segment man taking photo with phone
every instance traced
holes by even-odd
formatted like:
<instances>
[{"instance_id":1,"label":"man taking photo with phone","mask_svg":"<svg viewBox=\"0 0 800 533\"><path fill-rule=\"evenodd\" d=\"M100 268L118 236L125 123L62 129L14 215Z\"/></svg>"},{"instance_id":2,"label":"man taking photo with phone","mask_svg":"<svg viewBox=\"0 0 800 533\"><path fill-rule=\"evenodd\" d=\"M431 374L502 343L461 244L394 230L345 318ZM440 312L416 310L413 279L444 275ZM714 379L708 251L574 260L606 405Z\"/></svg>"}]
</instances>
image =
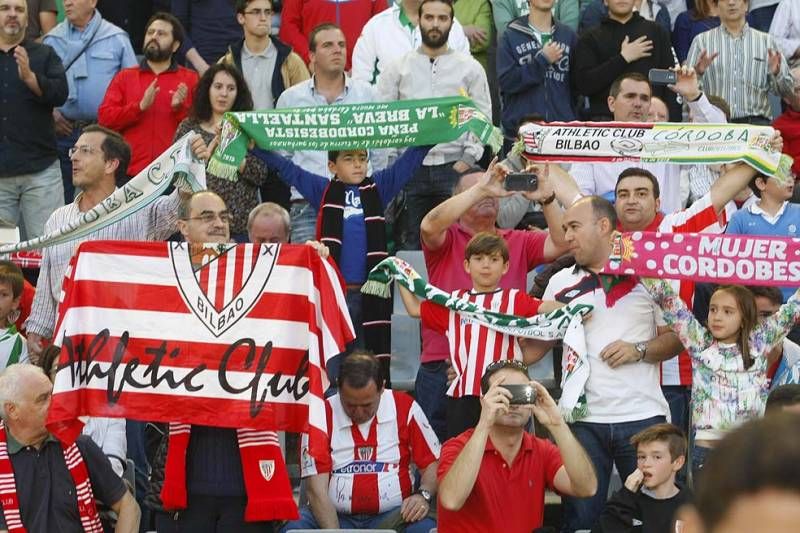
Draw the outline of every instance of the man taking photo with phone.
<instances>
[{"instance_id":1,"label":"man taking photo with phone","mask_svg":"<svg viewBox=\"0 0 800 533\"><path fill-rule=\"evenodd\" d=\"M526 364L513 360L503 360L488 366L481 380L483 396L481 400L482 412L477 426L448 441L442 448L438 470L439 488L438 524L440 533L454 532L489 531L527 532L542 526L545 488L549 488L563 494L579 497L593 496L597 489L597 479L590 459L563 419L558 407L543 385L529 379ZM555 444L525 432L531 414L551 433ZM535 389L536 395L513 395L507 386L529 385ZM526 501L529 505L498 505L498 502ZM527 398L535 403L517 404Z\"/></svg>"}]
</instances>

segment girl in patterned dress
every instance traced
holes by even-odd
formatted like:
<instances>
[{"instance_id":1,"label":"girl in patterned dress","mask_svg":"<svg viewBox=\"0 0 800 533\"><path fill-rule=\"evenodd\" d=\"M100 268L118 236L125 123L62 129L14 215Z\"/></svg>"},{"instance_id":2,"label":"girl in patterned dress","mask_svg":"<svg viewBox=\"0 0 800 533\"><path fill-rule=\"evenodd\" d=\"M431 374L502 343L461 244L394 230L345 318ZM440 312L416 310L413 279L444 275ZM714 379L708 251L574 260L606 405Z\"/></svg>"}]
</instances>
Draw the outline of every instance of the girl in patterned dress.
<instances>
[{"instance_id":1,"label":"girl in patterned dress","mask_svg":"<svg viewBox=\"0 0 800 533\"><path fill-rule=\"evenodd\" d=\"M767 354L776 343L781 341L800 319L800 289L775 314L759 322L755 300L752 293L742 286L720 286L713 294L710 301L707 328L700 324L666 279L642 279L642 283L662 309L664 320L676 333L691 356L693 369L692 398L692 426L694 437L692 453L692 470L695 475L700 471L710 450L728 431L748 420L762 415L768 393L767 370Z\"/></svg>"}]
</instances>

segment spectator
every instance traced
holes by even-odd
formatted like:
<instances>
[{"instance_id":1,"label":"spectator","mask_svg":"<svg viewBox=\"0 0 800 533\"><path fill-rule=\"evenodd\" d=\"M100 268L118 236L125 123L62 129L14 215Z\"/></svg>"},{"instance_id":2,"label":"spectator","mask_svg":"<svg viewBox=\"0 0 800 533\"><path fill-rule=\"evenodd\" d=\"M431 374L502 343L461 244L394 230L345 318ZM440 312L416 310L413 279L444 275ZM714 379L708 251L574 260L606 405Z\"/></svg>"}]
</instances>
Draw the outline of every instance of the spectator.
<instances>
[{"instance_id":1,"label":"spectator","mask_svg":"<svg viewBox=\"0 0 800 533\"><path fill-rule=\"evenodd\" d=\"M189 113L189 117L181 122L175 134L175 141L190 131L198 133L209 146L221 126L223 113L234 111L253 111L253 101L247 85L240 72L234 65L227 63L217 63L208 68L197 84ZM231 238L237 242L247 242L247 215L259 203L258 188L270 177L269 170L256 156L248 155L238 173L237 179L232 180L219 177L207 172L206 177L208 189L218 194L230 208L230 228Z\"/></svg>"},{"instance_id":2,"label":"spectator","mask_svg":"<svg viewBox=\"0 0 800 533\"><path fill-rule=\"evenodd\" d=\"M796 444L800 438L800 417L791 413L778 413L773 416L751 421L733 432L722 441L710 458L701 484L696 485L695 506L683 508L679 514L683 533L750 533L754 531L792 531L800 519L800 449Z\"/></svg>"},{"instance_id":3,"label":"spectator","mask_svg":"<svg viewBox=\"0 0 800 533\"><path fill-rule=\"evenodd\" d=\"M44 43L52 47L64 63L70 92L65 105L52 112L56 128L58 149L64 192L64 204L73 202L75 192L72 183L72 168L68 150L74 146L84 127L97 121L98 109L113 78L120 70L134 66L137 62L128 37L123 30L102 18L100 12L94 8L94 0L72 0L67 2L66 19L45 36Z\"/></svg>"},{"instance_id":4,"label":"spectator","mask_svg":"<svg viewBox=\"0 0 800 533\"><path fill-rule=\"evenodd\" d=\"M377 99L375 89L367 83L345 75L345 58L347 47L344 34L337 25L326 23L314 28L309 38L309 49L314 72L312 78L285 90L277 101L276 108L306 107L339 104L349 104L373 102ZM292 189L290 210L292 231L291 242L300 243L315 239L317 212L296 189ZM332 177L328 168L328 152L304 150L284 154L292 159L295 164L307 171L322 176ZM386 167L386 154L384 150L374 150L369 153L372 173Z\"/></svg>"},{"instance_id":5,"label":"spectator","mask_svg":"<svg viewBox=\"0 0 800 533\"><path fill-rule=\"evenodd\" d=\"M763 32L769 32L772 21L780 0L747 0L749 4L749 21L752 27L757 30Z\"/></svg>"},{"instance_id":6,"label":"spectator","mask_svg":"<svg viewBox=\"0 0 800 533\"><path fill-rule=\"evenodd\" d=\"M28 26L26 30L25 39L40 41L42 36L49 32L52 28L56 26L58 10L56 4L56 0L26 0L28 16Z\"/></svg>"},{"instance_id":7,"label":"spectator","mask_svg":"<svg viewBox=\"0 0 800 533\"><path fill-rule=\"evenodd\" d=\"M0 90L0 217L17 226L21 218L24 225L23 240L33 238L42 234L45 221L52 211L62 204L63 196L52 113L54 108L63 104L67 96L67 84L62 63L51 47L32 41L24 41L27 19L26 0L2 0L0 7L0 67L3 73L3 86Z\"/></svg>"},{"instance_id":8,"label":"spectator","mask_svg":"<svg viewBox=\"0 0 800 533\"><path fill-rule=\"evenodd\" d=\"M667 106L663 100L655 96L652 96L650 101L650 105L647 118L647 122L668 122L669 118Z\"/></svg>"},{"instance_id":9,"label":"spectator","mask_svg":"<svg viewBox=\"0 0 800 533\"><path fill-rule=\"evenodd\" d=\"M595 0L556 0L553 11L553 17L559 22L571 28L574 32L578 31L580 19L589 4Z\"/></svg>"},{"instance_id":10,"label":"spectator","mask_svg":"<svg viewBox=\"0 0 800 533\"><path fill-rule=\"evenodd\" d=\"M459 0L454 3L454 17L462 26L470 45L469 52L481 65L488 76L488 61L489 49L495 38L490 0Z\"/></svg>"},{"instance_id":11,"label":"spectator","mask_svg":"<svg viewBox=\"0 0 800 533\"><path fill-rule=\"evenodd\" d=\"M591 528L603 510L613 465L622 479L627 479L636 467L636 454L629 440L636 433L657 423L665 422L670 409L659 387L659 363L678 354L682 348L676 336L661 320L654 301L635 279L599 276L612 251L612 237L616 229L616 214L612 205L601 197L593 196L580 199L567 209L563 219L566 240L576 260L576 266L559 271L550 278L542 299L593 305L591 316L584 324L584 330L589 368L589 375L584 387L588 415L573 424L572 431L591 459L597 474L598 490L593 497L584 499L566 498L564 532ZM526 357L537 361L554 343L527 339L523 348Z\"/></svg>"},{"instance_id":12,"label":"spectator","mask_svg":"<svg viewBox=\"0 0 800 533\"><path fill-rule=\"evenodd\" d=\"M31 307L35 292L35 288L24 276L20 267L15 263L9 260L0 260L0 269L5 268L15 270L19 270L23 278L23 286L18 307L17 317L14 322L17 331L25 335L26 333L24 325L31 311Z\"/></svg>"},{"instance_id":13,"label":"spectator","mask_svg":"<svg viewBox=\"0 0 800 533\"><path fill-rule=\"evenodd\" d=\"M800 67L800 4L791 0L782 0L778 6L771 24L769 28L769 33L774 39L777 44L780 51L786 59L791 68L795 68Z\"/></svg>"},{"instance_id":14,"label":"spectator","mask_svg":"<svg viewBox=\"0 0 800 533\"><path fill-rule=\"evenodd\" d=\"M11 480L10 486L4 486L3 512L0 516L0 528L11 531L20 530L36 533L47 533L59 530L82 530L103 531L95 503L96 499L110 506L117 515L117 531L137 531L139 524L139 507L98 446L88 436L79 436L73 445L67 446L51 436L45 425L53 385L41 369L28 363L9 366L0 376L0 397L3 426L0 426L0 464ZM90 487L90 492L82 491L81 484ZM12 520L16 515L18 522Z\"/></svg>"},{"instance_id":15,"label":"spectator","mask_svg":"<svg viewBox=\"0 0 800 533\"><path fill-rule=\"evenodd\" d=\"M81 433L90 437L95 444L103 451L115 473L122 478L126 463L127 448L126 431L126 420L122 418L87 417ZM61 348L55 345L51 345L44 349L37 365L43 370L50 380L54 382L58 366Z\"/></svg>"},{"instance_id":16,"label":"spectator","mask_svg":"<svg viewBox=\"0 0 800 533\"><path fill-rule=\"evenodd\" d=\"M666 7L656 0L634 0L634 8L637 13L645 19L656 23L668 32L672 29L670 14ZM595 0L584 9L580 19L579 32L582 34L596 27L602 23L603 19L608 16L608 8L604 0Z\"/></svg>"},{"instance_id":17,"label":"spectator","mask_svg":"<svg viewBox=\"0 0 800 533\"><path fill-rule=\"evenodd\" d=\"M346 150L329 152L329 169L333 176L332 180L306 171L277 154L257 149L252 151L270 167L276 169L283 180L298 190L319 215L316 224L319 240L329 248L346 284L346 300L356 335L355 346L366 348L374 352L381 365L386 386L390 386L389 374L390 358L389 327L391 316L390 301L361 293L361 288L369 271L387 256L386 231L382 213L419 167L431 147L412 147L392 165L370 177L367 173L367 150ZM328 371L332 380L336 380L339 360L328 362Z\"/></svg>"},{"instance_id":18,"label":"spectator","mask_svg":"<svg viewBox=\"0 0 800 533\"><path fill-rule=\"evenodd\" d=\"M757 235L770 235L784 237L800 237L800 205L789 202L792 197L794 186L794 176L772 177L758 174L750 181L750 187L758 200L747 208L737 211L731 218L726 230L730 234ZM787 286L781 288L785 300L791 296L796 288Z\"/></svg>"},{"instance_id":19,"label":"spectator","mask_svg":"<svg viewBox=\"0 0 800 533\"><path fill-rule=\"evenodd\" d=\"M448 337L450 344L450 363L455 373L455 378L447 390L447 439L455 437L467 430L475 427L481 415L480 391L480 381L487 367L498 361L522 361L522 354L515 337L493 331L489 328L441 305L419 299L405 287L399 286L401 297L409 316L420 318L430 329ZM467 244L463 268L471 278L472 288L455 291L450 295L463 301L469 301L490 310L517 316L529 317L539 313L546 313L561 306L552 302L544 302L515 289L507 291L498 286L501 278L509 270L509 251L504 239L494 233L482 232L475 235Z\"/></svg>"},{"instance_id":20,"label":"spectator","mask_svg":"<svg viewBox=\"0 0 800 533\"><path fill-rule=\"evenodd\" d=\"M274 12L272 2L268 0L238 0L236 6L237 12L236 17L244 32L244 40L231 45L222 60L234 65L241 71L253 98L254 110L272 110L284 90L301 82L309 79L309 73L302 59L287 45L270 35L271 19Z\"/></svg>"},{"instance_id":21,"label":"spectator","mask_svg":"<svg viewBox=\"0 0 800 533\"><path fill-rule=\"evenodd\" d=\"M500 40L498 47L498 79L503 102L502 128L507 137L515 138L521 117L532 113L540 115L545 122L575 120L574 103L571 91L570 70L577 37L570 28L553 20L552 11L553 0L530 0L530 13L511 22Z\"/></svg>"},{"instance_id":22,"label":"spectator","mask_svg":"<svg viewBox=\"0 0 800 533\"><path fill-rule=\"evenodd\" d=\"M685 64L692 43L697 35L704 32L720 26L718 1L712 0L695 0L694 8L690 9L679 14L675 22L672 34L672 40L675 52L679 63Z\"/></svg>"},{"instance_id":23,"label":"spectator","mask_svg":"<svg viewBox=\"0 0 800 533\"><path fill-rule=\"evenodd\" d=\"M284 208L277 204L270 202L266 202L258 205L252 209L248 217L248 224L247 229L249 242L256 244L288 243L291 232L291 223L289 213Z\"/></svg>"},{"instance_id":24,"label":"spectator","mask_svg":"<svg viewBox=\"0 0 800 533\"><path fill-rule=\"evenodd\" d=\"M638 73L646 76L651 68L670 69L675 63L668 32L657 24L647 20L633 10L633 0L607 0L609 9L608 17L604 19L599 26L581 34L574 54L573 71L576 86L589 100L588 119L593 120L609 120L607 99L613 82L625 73ZM674 95L664 85L657 88L653 94L660 97L669 105L671 121L681 121L681 112Z\"/></svg>"},{"instance_id":25,"label":"spectator","mask_svg":"<svg viewBox=\"0 0 800 533\"><path fill-rule=\"evenodd\" d=\"M147 25L144 49L145 59L136 67L124 69L114 77L98 110L98 120L100 124L120 132L133 149L132 158L126 172L130 176L135 176L170 146L177 126L186 116L192 104L192 98L198 78L196 73L177 65L174 55L184 38L183 29L178 20L171 14L162 12L153 15Z\"/></svg>"},{"instance_id":26,"label":"spectator","mask_svg":"<svg viewBox=\"0 0 800 533\"><path fill-rule=\"evenodd\" d=\"M443 533L467 531L530 531L540 527L543 521L545 488L556 490L559 494L589 497L597 492L597 479L589 457L564 421L558 407L544 386L529 379L526 366L520 362L504 360L489 365L481 380L482 393L480 419L477 426L448 441L443 447L438 475L440 482L439 509L439 528ZM505 385L528 385L535 389L535 403L528 405L511 405L512 394ZM554 438L556 445L527 433L524 428L531 420L532 413Z\"/></svg>"},{"instance_id":27,"label":"spectator","mask_svg":"<svg viewBox=\"0 0 800 533\"><path fill-rule=\"evenodd\" d=\"M610 498L592 533L618 533L630 531L632 524L640 525L643 531L658 533L671 533L675 515L681 505L691 501L692 497L691 492L676 481L676 476L686 462L687 450L687 440L683 431L672 424L657 424L641 431L632 437L631 441L637 452L637 468L626 480L622 488Z\"/></svg>"},{"instance_id":28,"label":"spectator","mask_svg":"<svg viewBox=\"0 0 800 533\"><path fill-rule=\"evenodd\" d=\"M492 0L491 4L492 8L493 18L497 35L498 41L505 31L510 22L529 13L530 7L529 0Z\"/></svg>"},{"instance_id":29,"label":"spectator","mask_svg":"<svg viewBox=\"0 0 800 533\"><path fill-rule=\"evenodd\" d=\"M19 314L19 305L23 290L24 279L21 269L9 261L2 261L0 265L0 370L17 363L25 363L29 362L26 340L16 329L15 322Z\"/></svg>"},{"instance_id":30,"label":"spectator","mask_svg":"<svg viewBox=\"0 0 800 533\"><path fill-rule=\"evenodd\" d=\"M372 17L386 9L388 5L387 0L352 0L344 2L325 0L284 0L281 19L280 36L282 40L293 48L307 63L311 63L311 51L309 43L314 29L325 23L333 23L342 30L346 43L355 43L363 28ZM351 71L352 49L347 49L345 69ZM390 36L384 35L386 42L394 42Z\"/></svg>"},{"instance_id":31,"label":"spectator","mask_svg":"<svg viewBox=\"0 0 800 533\"><path fill-rule=\"evenodd\" d=\"M468 55L449 48L448 39L453 21L453 6L450 0L423 0L419 8L419 15L422 44L419 49L409 52L392 64L383 73L378 84L378 92L380 101L390 101L449 96L466 95L474 101L478 109L487 116L491 116L491 105L486 75L480 64ZM470 132L454 141L438 145L428 154L421 169L416 172L404 191L405 208L398 222L399 228L398 248L406 250L420 250L419 228L421 220L428 211L449 197L459 173L466 171L480 159L483 153L483 146Z\"/></svg>"},{"instance_id":32,"label":"spectator","mask_svg":"<svg viewBox=\"0 0 800 533\"><path fill-rule=\"evenodd\" d=\"M693 479L697 479L709 454L726 432L750 418L762 416L767 395L766 358L768 350L785 336L800 319L800 293L793 295L786 304L782 305L774 316L758 322L754 297L745 287L732 285L720 287L712 295L709 307L708 328L703 327L677 295L671 285L665 280L643 279L642 282L662 309L664 319L677 334L692 357L693 365L692 398L692 429L695 436L692 452Z\"/></svg>"},{"instance_id":33,"label":"spectator","mask_svg":"<svg viewBox=\"0 0 800 533\"><path fill-rule=\"evenodd\" d=\"M304 434L301 456L302 475L306 482L309 506L301 508L301 520L287 523L282 532L297 529L399 529L411 533L426 533L436 526L435 519L430 516L437 488L436 477L440 445L419 405L407 394L384 387L380 364L371 354L354 352L343 361L338 381L338 394L327 398L328 452L324 458L312 457L308 449L308 436ZM413 490L414 478L411 468L413 462L420 474L419 487Z\"/></svg>"},{"instance_id":34,"label":"spectator","mask_svg":"<svg viewBox=\"0 0 800 533\"><path fill-rule=\"evenodd\" d=\"M783 340L775 344L767 354L767 379L771 390L786 384L800 384L800 345L785 337ZM777 287L769 286L750 286L749 289L754 297L759 320L763 320L775 314L779 309L784 300L782 292Z\"/></svg>"},{"instance_id":35,"label":"spectator","mask_svg":"<svg viewBox=\"0 0 800 533\"><path fill-rule=\"evenodd\" d=\"M704 91L724 98L731 108L731 122L770 125L772 116L768 93L774 92L787 99L793 95L793 82L789 68L771 36L750 27L745 19L748 0L722 0L718 3L721 26L700 34L692 43L687 60L688 65L693 65L700 79Z\"/></svg>"},{"instance_id":36,"label":"spectator","mask_svg":"<svg viewBox=\"0 0 800 533\"><path fill-rule=\"evenodd\" d=\"M154 460L147 499L149 503L156 500L165 507L155 512L156 531L195 531L217 533L237 532L252 533L272 530L272 523L251 515L275 511L262 508L270 497L278 501L281 496L280 476L286 477L282 456L278 450L277 433L248 430L246 435L238 433L237 429L197 425L171 424L169 437L162 439ZM225 246L230 242L229 226L231 218L224 201L212 191L198 191L180 206L178 229L188 244L214 243ZM260 465L273 462L276 483L265 486L259 484L272 480L259 470ZM192 268L199 270L206 253L191 254ZM245 443L250 446L249 457L244 457L239 448ZM184 439L174 437L187 429L190 434ZM257 494L251 489L255 486L265 491ZM266 494L271 488L275 492Z\"/></svg>"},{"instance_id":37,"label":"spectator","mask_svg":"<svg viewBox=\"0 0 800 533\"><path fill-rule=\"evenodd\" d=\"M796 176L800 174L800 66L792 70L794 86L793 95L789 98L783 98L788 105L785 110L773 123L773 127L777 130L781 132L785 143L784 152L794 158L792 169Z\"/></svg>"},{"instance_id":38,"label":"spectator","mask_svg":"<svg viewBox=\"0 0 800 533\"><path fill-rule=\"evenodd\" d=\"M171 0L171 12L179 21L186 34L180 40L181 53L201 76L208 67L224 55L229 45L242 39L242 30L235 16L235 0Z\"/></svg>"},{"instance_id":39,"label":"spectator","mask_svg":"<svg viewBox=\"0 0 800 533\"><path fill-rule=\"evenodd\" d=\"M771 391L767 399L765 411L765 415L772 415L781 412L791 412L796 413L800 412L800 384L790 384L780 385Z\"/></svg>"},{"instance_id":40,"label":"spectator","mask_svg":"<svg viewBox=\"0 0 800 533\"><path fill-rule=\"evenodd\" d=\"M544 198L529 194L540 202L551 233L496 229L498 210L498 198L510 195L502 186L504 171L496 166L484 173L481 169L471 169L460 176L450 198L425 215L420 228L421 238L430 283L449 293L470 286L471 280L463 268L466 245L475 234L482 232L496 233L506 241L510 254L508 272L501 278L500 288L525 291L529 271L562 255L567 248L563 239L562 213L555 201L555 195ZM449 358L449 344L445 337L422 324L422 344L421 363L415 383L416 397L441 439L446 435L445 401L447 388L446 362Z\"/></svg>"},{"instance_id":41,"label":"spectator","mask_svg":"<svg viewBox=\"0 0 800 533\"><path fill-rule=\"evenodd\" d=\"M372 17L364 26L353 52L353 77L377 86L381 74L394 62L408 53L418 49L422 44L422 35L419 23L419 11L422 0L400 0L387 9ZM470 44L459 21L454 19L446 42L450 49L469 54Z\"/></svg>"}]
</instances>

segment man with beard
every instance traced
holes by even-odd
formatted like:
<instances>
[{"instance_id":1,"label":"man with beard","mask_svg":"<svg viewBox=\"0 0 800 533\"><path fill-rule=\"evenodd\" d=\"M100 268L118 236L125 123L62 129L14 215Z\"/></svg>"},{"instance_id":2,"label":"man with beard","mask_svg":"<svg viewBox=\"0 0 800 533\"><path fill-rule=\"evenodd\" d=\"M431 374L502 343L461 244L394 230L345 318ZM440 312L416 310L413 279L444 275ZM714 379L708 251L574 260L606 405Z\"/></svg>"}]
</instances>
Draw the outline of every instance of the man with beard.
<instances>
[{"instance_id":1,"label":"man with beard","mask_svg":"<svg viewBox=\"0 0 800 533\"><path fill-rule=\"evenodd\" d=\"M132 158L127 170L128 177L136 175L172 144L173 136L178 125L186 116L192 102L192 96L199 77L195 72L177 65L174 56L184 38L184 32L179 20L169 13L160 12L153 15L146 26L144 45L144 58L139 66L122 70L114 77L98 110L98 120L100 124L120 132L132 148Z\"/></svg>"},{"instance_id":2,"label":"man with beard","mask_svg":"<svg viewBox=\"0 0 800 533\"><path fill-rule=\"evenodd\" d=\"M388 66L381 76L378 85L379 98L384 101L466 95L474 101L480 111L491 118L491 102L486 75L480 64L470 56L449 48L448 40L453 21L453 6L451 0L423 0L419 6L419 26L421 33L422 45L416 50L409 52ZM423 162L423 166L405 187L405 210L401 216L398 243L400 249L411 250L420 249L419 229L423 217L433 208L450 197L459 174L465 172L483 156L483 145L471 134L467 133L455 141L438 145L431 150Z\"/></svg>"},{"instance_id":3,"label":"man with beard","mask_svg":"<svg viewBox=\"0 0 800 533\"><path fill-rule=\"evenodd\" d=\"M27 23L27 8L25 0L0 0L0 78L3 82L0 91L0 217L16 224L21 214L28 239L42 234L45 221L52 211L61 205L62 188L52 114L53 108L63 104L67 96L67 84L62 63L51 47L24 40Z\"/></svg>"}]
</instances>

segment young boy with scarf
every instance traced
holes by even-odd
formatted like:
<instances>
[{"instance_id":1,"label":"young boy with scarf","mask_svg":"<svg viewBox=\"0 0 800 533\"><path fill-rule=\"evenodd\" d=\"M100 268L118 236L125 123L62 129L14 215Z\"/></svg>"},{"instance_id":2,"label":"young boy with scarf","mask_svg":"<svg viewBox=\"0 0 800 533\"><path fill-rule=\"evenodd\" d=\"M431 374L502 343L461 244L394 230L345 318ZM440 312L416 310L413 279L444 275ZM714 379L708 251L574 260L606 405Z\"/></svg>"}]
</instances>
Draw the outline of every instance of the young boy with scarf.
<instances>
[{"instance_id":1,"label":"young boy with scarf","mask_svg":"<svg viewBox=\"0 0 800 533\"><path fill-rule=\"evenodd\" d=\"M317 212L317 239L327 246L346 283L346 300L356 333L355 345L372 351L379 359L387 387L390 387L390 330L391 300L361 293L360 289L368 273L375 265L388 256L384 212L389 203L403 188L421 165L431 146L410 147L391 165L371 177L367 176L368 158L366 149L329 151L328 166L332 179L308 172L276 153L255 148L252 152L270 167L277 170L281 179L290 186L294 186ZM329 362L329 375L334 383L338 373L338 360Z\"/></svg>"}]
</instances>

